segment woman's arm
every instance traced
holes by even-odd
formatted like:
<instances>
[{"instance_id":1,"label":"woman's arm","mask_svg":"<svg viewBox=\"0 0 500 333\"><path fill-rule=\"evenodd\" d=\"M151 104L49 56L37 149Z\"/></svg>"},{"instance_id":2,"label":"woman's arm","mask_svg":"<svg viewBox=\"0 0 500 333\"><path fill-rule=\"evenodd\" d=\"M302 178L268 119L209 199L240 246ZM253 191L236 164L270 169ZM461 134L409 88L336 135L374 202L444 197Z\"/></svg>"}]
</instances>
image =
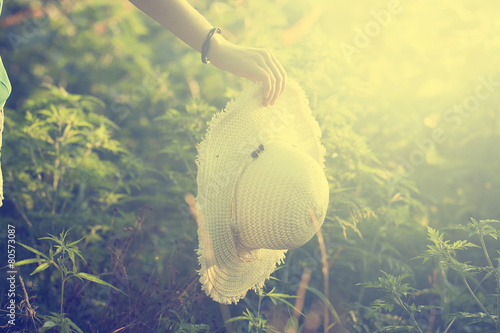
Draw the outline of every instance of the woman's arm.
<instances>
[{"instance_id":1,"label":"woman's arm","mask_svg":"<svg viewBox=\"0 0 500 333\"><path fill-rule=\"evenodd\" d=\"M210 47L207 56L215 67L228 71L238 76L247 78L253 81L263 81L265 95L263 103L266 106L275 102L284 89L286 74L282 66L270 51L263 49L243 47L235 45L226 40L219 34L214 34L210 42ZM213 27L203 16L184 0L129 0L138 8L166 28L196 51L201 52L201 47L208 33Z\"/></svg>"}]
</instances>

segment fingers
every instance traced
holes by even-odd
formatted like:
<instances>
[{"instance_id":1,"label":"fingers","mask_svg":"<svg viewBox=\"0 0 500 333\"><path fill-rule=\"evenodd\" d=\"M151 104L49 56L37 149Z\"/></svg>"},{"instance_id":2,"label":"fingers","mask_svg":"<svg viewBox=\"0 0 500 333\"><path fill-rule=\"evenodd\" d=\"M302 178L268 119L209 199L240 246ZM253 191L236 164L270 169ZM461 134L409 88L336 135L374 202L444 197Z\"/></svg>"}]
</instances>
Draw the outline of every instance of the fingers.
<instances>
[{"instance_id":1,"label":"fingers","mask_svg":"<svg viewBox=\"0 0 500 333\"><path fill-rule=\"evenodd\" d=\"M263 64L260 65L260 66L256 68L256 72L255 75L254 75L247 77L253 81L255 81L262 82L263 86L264 96L263 106L267 107L269 104L271 94L274 88L274 85L271 80L271 76L269 74L270 70L268 67L266 71L266 69L267 65Z\"/></svg>"},{"instance_id":2,"label":"fingers","mask_svg":"<svg viewBox=\"0 0 500 333\"><path fill-rule=\"evenodd\" d=\"M284 70L282 66L271 51L267 51L268 56L267 62L268 66L271 70L274 78L274 85L273 94L269 93L269 103L273 106L276 100L282 93L284 91L285 85L286 72Z\"/></svg>"},{"instance_id":3,"label":"fingers","mask_svg":"<svg viewBox=\"0 0 500 333\"><path fill-rule=\"evenodd\" d=\"M271 51L265 50L259 50L260 55L259 64L261 70L259 74L259 81L262 81L264 86L264 93L265 95L263 103L264 106L273 105L284 90L285 86L285 82L286 74L282 66Z\"/></svg>"},{"instance_id":4,"label":"fingers","mask_svg":"<svg viewBox=\"0 0 500 333\"><path fill-rule=\"evenodd\" d=\"M263 49L243 47L232 44L221 38L211 47L208 55L211 61L211 64L220 69L226 70L238 76L247 78L253 81L262 82L264 93L263 105L266 106L274 104L279 96L283 93L285 86L286 73L282 66L271 51Z\"/></svg>"}]
</instances>

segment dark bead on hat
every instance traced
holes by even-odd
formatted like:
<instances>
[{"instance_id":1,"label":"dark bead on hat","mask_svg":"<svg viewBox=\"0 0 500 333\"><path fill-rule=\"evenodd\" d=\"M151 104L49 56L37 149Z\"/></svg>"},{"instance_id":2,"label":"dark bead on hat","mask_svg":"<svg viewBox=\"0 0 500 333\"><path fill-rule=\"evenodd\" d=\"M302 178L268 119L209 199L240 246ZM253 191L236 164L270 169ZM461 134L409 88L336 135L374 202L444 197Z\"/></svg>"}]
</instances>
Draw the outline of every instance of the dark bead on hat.
<instances>
[{"instance_id":1,"label":"dark bead on hat","mask_svg":"<svg viewBox=\"0 0 500 333\"><path fill-rule=\"evenodd\" d=\"M253 151L251 155L253 158L257 158L258 157L258 153L255 151Z\"/></svg>"}]
</instances>

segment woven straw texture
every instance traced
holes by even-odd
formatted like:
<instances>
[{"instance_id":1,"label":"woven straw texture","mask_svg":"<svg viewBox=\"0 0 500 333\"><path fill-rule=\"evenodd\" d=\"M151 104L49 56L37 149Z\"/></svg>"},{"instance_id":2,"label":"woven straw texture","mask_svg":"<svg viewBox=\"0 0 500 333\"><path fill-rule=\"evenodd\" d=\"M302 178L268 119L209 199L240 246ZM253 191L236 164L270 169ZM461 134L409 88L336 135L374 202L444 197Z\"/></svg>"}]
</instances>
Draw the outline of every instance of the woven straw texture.
<instances>
[{"instance_id":1,"label":"woven straw texture","mask_svg":"<svg viewBox=\"0 0 500 333\"><path fill-rule=\"evenodd\" d=\"M244 247L252 249L262 248L280 250L292 249L303 245L315 234L316 229L309 212L311 208L319 220L323 220L328 203L328 187L322 168L314 159L284 141L278 140L268 143L258 157L250 163L243 173L236 189L237 207L237 220L239 240Z\"/></svg>"},{"instance_id":2,"label":"woven straw texture","mask_svg":"<svg viewBox=\"0 0 500 333\"><path fill-rule=\"evenodd\" d=\"M285 90L274 106L262 107L262 93L260 84L256 84L247 89L233 102L228 103L225 110L215 115L209 124L205 140L199 144L197 163L198 167L198 189L197 204L199 247L197 251L201 268L199 272L202 289L215 301L226 304L236 302L245 296L248 290L262 287L265 281L284 258L287 249L296 248L306 243L323 223L328 205L328 186L324 172L324 149L320 141L320 130L318 124L311 114L304 92L295 82L289 79Z\"/></svg>"}]
</instances>

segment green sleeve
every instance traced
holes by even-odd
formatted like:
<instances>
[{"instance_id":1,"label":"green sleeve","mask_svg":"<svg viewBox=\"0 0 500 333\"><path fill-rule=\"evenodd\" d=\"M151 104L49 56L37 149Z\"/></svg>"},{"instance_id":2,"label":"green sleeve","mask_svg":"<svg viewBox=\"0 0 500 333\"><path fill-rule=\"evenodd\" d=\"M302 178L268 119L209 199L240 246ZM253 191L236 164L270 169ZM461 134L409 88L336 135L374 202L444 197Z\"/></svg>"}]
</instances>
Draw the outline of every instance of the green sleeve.
<instances>
[{"instance_id":1,"label":"green sleeve","mask_svg":"<svg viewBox=\"0 0 500 333\"><path fill-rule=\"evenodd\" d=\"M5 102L10 94L11 90L11 85L4 67L0 56L0 158L1 156L2 136L4 119L3 108ZM0 165L0 208L3 203L3 180L1 168L1 162ZM0 0L0 13L3 5L3 0Z\"/></svg>"},{"instance_id":2,"label":"green sleeve","mask_svg":"<svg viewBox=\"0 0 500 333\"><path fill-rule=\"evenodd\" d=\"M4 104L11 92L11 85L9 80L1 58L1 55L0 58L0 109ZM3 0L0 0L0 13L1 13L3 5Z\"/></svg>"},{"instance_id":3,"label":"green sleeve","mask_svg":"<svg viewBox=\"0 0 500 333\"><path fill-rule=\"evenodd\" d=\"M11 85L4 67L2 61L1 56L0 59L0 107L2 107L7 99L11 92Z\"/></svg>"}]
</instances>

